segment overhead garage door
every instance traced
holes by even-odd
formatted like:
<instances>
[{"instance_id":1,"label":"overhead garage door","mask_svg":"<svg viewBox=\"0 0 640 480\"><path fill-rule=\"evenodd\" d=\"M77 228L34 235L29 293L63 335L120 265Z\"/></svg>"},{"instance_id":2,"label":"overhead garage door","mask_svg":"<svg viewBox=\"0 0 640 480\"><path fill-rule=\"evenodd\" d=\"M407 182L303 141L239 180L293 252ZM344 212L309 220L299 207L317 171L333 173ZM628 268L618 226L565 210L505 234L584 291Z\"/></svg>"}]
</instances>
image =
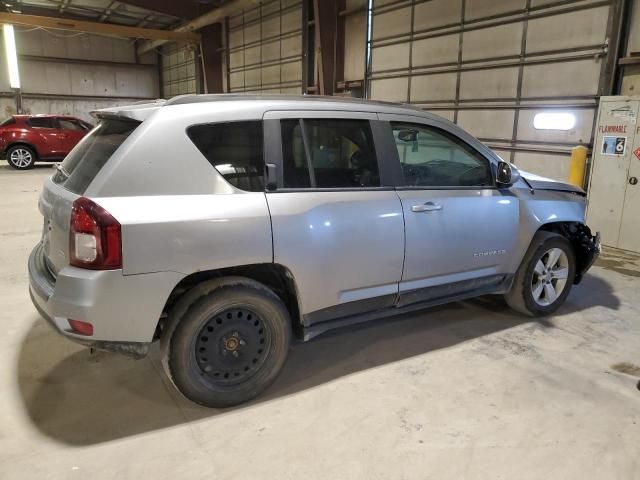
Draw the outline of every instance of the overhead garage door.
<instances>
[{"instance_id":1,"label":"overhead garage door","mask_svg":"<svg viewBox=\"0 0 640 480\"><path fill-rule=\"evenodd\" d=\"M501 0L420 0L406 1L374 0L369 86L371 98L415 104L449 118L481 139L501 155L525 169L558 177L566 177L568 169L567 154L573 146L591 144L603 68L606 59L609 18L614 1ZM540 112L567 112L575 116L575 125L568 130L543 130L534 128L533 119Z\"/></svg>"},{"instance_id":2,"label":"overhead garage door","mask_svg":"<svg viewBox=\"0 0 640 480\"><path fill-rule=\"evenodd\" d=\"M170 43L165 45L161 48L162 70L162 97L169 98L177 95L188 94L193 94L197 93L196 62L196 53L193 47L187 46L182 46L175 43Z\"/></svg>"},{"instance_id":3,"label":"overhead garage door","mask_svg":"<svg viewBox=\"0 0 640 480\"><path fill-rule=\"evenodd\" d=\"M298 0L277 0L264 3L260 6L229 18L229 62L229 92L276 93L289 93L300 94L302 90L302 2Z\"/></svg>"}]
</instances>

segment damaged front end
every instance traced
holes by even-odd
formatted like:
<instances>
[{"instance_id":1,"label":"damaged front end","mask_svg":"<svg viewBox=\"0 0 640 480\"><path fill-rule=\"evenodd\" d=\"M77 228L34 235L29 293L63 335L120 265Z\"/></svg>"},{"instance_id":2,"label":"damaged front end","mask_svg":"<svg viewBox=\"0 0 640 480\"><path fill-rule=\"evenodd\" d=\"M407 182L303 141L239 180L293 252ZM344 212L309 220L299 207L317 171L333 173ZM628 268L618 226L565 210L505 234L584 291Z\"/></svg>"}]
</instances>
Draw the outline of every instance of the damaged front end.
<instances>
[{"instance_id":1,"label":"damaged front end","mask_svg":"<svg viewBox=\"0 0 640 480\"><path fill-rule=\"evenodd\" d=\"M560 233L571 241L576 257L576 270L574 280L574 284L579 284L585 274L597 259L601 251L600 233L598 232L594 236L588 226L577 222L573 222L560 225Z\"/></svg>"}]
</instances>

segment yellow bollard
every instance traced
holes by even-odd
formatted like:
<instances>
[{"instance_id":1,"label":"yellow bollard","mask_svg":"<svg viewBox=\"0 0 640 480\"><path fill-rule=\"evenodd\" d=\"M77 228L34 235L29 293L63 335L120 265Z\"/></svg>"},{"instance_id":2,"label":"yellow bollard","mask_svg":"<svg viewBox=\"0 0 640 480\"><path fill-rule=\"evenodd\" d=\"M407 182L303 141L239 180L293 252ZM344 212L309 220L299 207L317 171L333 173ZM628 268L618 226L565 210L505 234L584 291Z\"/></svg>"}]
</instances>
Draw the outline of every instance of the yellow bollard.
<instances>
[{"instance_id":1,"label":"yellow bollard","mask_svg":"<svg viewBox=\"0 0 640 480\"><path fill-rule=\"evenodd\" d=\"M569 171L568 182L581 188L584 188L584 181L587 156L587 148L583 146L577 146L572 149Z\"/></svg>"}]
</instances>

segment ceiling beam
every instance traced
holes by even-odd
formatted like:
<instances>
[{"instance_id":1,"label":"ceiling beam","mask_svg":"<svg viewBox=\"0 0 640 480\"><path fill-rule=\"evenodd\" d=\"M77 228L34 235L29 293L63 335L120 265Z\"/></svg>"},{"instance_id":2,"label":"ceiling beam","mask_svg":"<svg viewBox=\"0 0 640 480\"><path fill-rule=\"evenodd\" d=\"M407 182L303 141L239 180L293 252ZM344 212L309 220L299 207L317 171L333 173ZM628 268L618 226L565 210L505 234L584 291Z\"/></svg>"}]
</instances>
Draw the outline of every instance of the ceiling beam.
<instances>
[{"instance_id":1,"label":"ceiling beam","mask_svg":"<svg viewBox=\"0 0 640 480\"><path fill-rule=\"evenodd\" d=\"M100 22L104 22L109 17L116 2L115 0L112 0L109 5L105 8L104 12L100 17L98 21Z\"/></svg>"},{"instance_id":2,"label":"ceiling beam","mask_svg":"<svg viewBox=\"0 0 640 480\"><path fill-rule=\"evenodd\" d=\"M60 14L64 13L64 11L68 5L70 1L71 0L63 0L59 7L59 12Z\"/></svg>"},{"instance_id":3,"label":"ceiling beam","mask_svg":"<svg viewBox=\"0 0 640 480\"><path fill-rule=\"evenodd\" d=\"M175 29L174 32L193 32L212 24L222 22L224 18L238 11L260 5L261 0L233 0L220 7L216 8L205 14L200 16L181 26ZM153 40L155 41L145 42L137 49L139 56L162 45L168 40Z\"/></svg>"},{"instance_id":4,"label":"ceiling beam","mask_svg":"<svg viewBox=\"0 0 640 480\"><path fill-rule=\"evenodd\" d=\"M4 23L18 25L22 25L97 34L120 37L131 38L141 38L151 40L173 41L184 42L197 43L201 40L199 34L189 31L182 31L160 30L125 26L87 21L82 21L41 16L8 13L0 12L0 24Z\"/></svg>"},{"instance_id":5,"label":"ceiling beam","mask_svg":"<svg viewBox=\"0 0 640 480\"><path fill-rule=\"evenodd\" d=\"M161 14L189 20L194 18L202 13L202 7L197 2L168 0L121 0L122 3Z\"/></svg>"}]
</instances>

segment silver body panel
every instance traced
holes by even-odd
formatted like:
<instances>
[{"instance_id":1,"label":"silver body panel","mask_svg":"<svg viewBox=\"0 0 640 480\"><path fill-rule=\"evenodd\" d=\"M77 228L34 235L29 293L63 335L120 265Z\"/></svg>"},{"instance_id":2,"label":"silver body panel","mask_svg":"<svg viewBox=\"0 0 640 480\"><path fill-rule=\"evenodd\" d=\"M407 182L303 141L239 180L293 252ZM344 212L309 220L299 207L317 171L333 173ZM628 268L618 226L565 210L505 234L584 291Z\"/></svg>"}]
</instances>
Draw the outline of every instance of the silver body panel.
<instances>
[{"instance_id":1,"label":"silver body panel","mask_svg":"<svg viewBox=\"0 0 640 480\"><path fill-rule=\"evenodd\" d=\"M356 302L385 297L393 301L408 291L495 275L514 274L535 232L546 223L564 221L584 223L585 199L556 181L547 192L539 179L534 193L525 177L510 188L440 189L386 188L314 191L245 192L231 186L207 161L185 133L189 126L206 123L286 118L356 118L383 121L399 120L435 125L472 146L495 166L501 160L491 150L450 122L420 110L402 106L331 98L209 96L167 101L103 110L98 115L125 117L143 122L122 144L83 193L113 215L122 225L123 269L98 272L69 267L68 252L71 203L78 197L47 179L39 205L45 219L41 254L55 279L50 296L40 287L48 274L29 264L33 299L42 314L54 319L61 333L73 337L65 328L66 317L93 322L95 329L94 340L150 343L168 297L181 279L200 272L238 266L275 263L284 266L294 278L303 325L309 323L310 314ZM443 207L438 211L416 212L411 208L432 201Z\"/></svg>"},{"instance_id":2,"label":"silver body panel","mask_svg":"<svg viewBox=\"0 0 640 480\"><path fill-rule=\"evenodd\" d=\"M399 199L395 191L364 191L360 192L298 192L268 193L267 197L272 217L274 253L275 262L285 266L292 272L299 290L301 308L304 314L345 303L385 295L396 294L402 273L404 250L403 218Z\"/></svg>"}]
</instances>

